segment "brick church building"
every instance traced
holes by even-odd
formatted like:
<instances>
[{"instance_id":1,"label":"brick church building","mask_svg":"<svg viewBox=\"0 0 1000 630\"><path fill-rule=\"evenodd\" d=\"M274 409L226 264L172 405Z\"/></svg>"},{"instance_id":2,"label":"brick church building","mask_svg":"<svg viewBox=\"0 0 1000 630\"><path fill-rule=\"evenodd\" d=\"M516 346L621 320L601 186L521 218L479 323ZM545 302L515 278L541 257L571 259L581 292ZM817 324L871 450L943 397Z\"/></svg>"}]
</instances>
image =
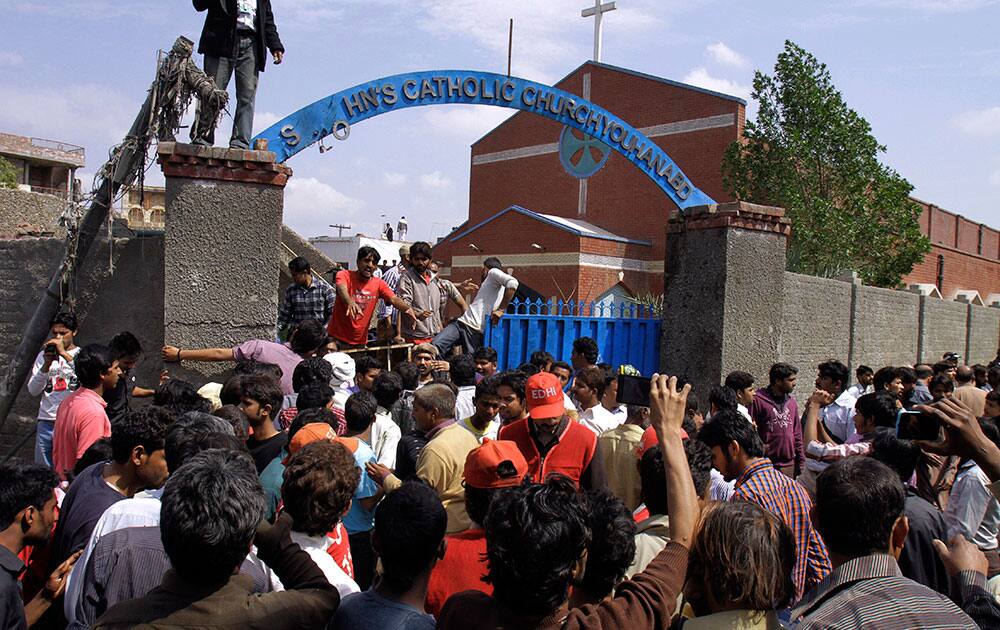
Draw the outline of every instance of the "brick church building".
<instances>
[{"instance_id":1,"label":"brick church building","mask_svg":"<svg viewBox=\"0 0 1000 630\"><path fill-rule=\"evenodd\" d=\"M532 295L589 301L663 293L666 222L676 206L655 184L625 158L612 152L604 167L586 179L578 179L565 170L559 154L560 124L530 113L518 112L471 145L469 219L435 245L435 255L454 279L477 278L484 256L497 255ZM726 147L743 136L746 103L739 98L589 60L555 85L602 106L629 122L664 150L702 191L718 202L732 201L722 183L721 165ZM951 299L958 290L976 290L986 302L991 294L1000 301L1000 232L925 203L921 223L925 234L929 232L935 248L905 282L936 284L945 298Z\"/></svg>"}]
</instances>

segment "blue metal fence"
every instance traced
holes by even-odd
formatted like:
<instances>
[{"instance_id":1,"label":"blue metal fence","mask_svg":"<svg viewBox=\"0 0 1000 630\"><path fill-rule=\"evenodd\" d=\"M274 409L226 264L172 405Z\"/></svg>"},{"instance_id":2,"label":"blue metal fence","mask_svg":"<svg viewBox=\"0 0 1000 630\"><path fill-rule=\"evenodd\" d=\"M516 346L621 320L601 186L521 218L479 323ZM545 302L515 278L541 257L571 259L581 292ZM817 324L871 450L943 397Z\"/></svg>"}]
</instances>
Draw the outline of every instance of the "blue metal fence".
<instances>
[{"instance_id":1,"label":"blue metal fence","mask_svg":"<svg viewBox=\"0 0 1000 630\"><path fill-rule=\"evenodd\" d=\"M527 361L531 353L537 350L546 350L558 359L568 360L572 350L572 342L579 337L589 336L595 339L600 349L600 361L616 366L627 363L634 366L646 376L658 371L661 322L651 306L636 304L612 304L569 301L513 300L498 325L488 324L485 336L486 344L497 350L499 369L512 369Z\"/></svg>"}]
</instances>

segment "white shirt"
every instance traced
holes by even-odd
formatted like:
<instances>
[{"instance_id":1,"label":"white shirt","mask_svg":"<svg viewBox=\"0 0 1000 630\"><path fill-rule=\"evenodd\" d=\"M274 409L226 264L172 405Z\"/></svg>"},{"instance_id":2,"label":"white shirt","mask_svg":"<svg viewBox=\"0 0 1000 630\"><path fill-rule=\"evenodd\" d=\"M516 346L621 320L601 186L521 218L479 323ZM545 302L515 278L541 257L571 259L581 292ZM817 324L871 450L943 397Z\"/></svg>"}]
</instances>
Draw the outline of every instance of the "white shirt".
<instances>
[{"instance_id":1,"label":"white shirt","mask_svg":"<svg viewBox=\"0 0 1000 630\"><path fill-rule=\"evenodd\" d=\"M251 32L255 30L256 4L256 0L237 0L237 17L238 29L249 29Z\"/></svg>"},{"instance_id":2,"label":"white shirt","mask_svg":"<svg viewBox=\"0 0 1000 630\"><path fill-rule=\"evenodd\" d=\"M858 383L856 383L848 388L847 392L856 399L861 397L863 395L874 392L874 385L864 386Z\"/></svg>"},{"instance_id":3,"label":"white shirt","mask_svg":"<svg viewBox=\"0 0 1000 630\"><path fill-rule=\"evenodd\" d=\"M857 432L853 421L856 398L846 389L833 403L820 409L820 417L829 432L844 443Z\"/></svg>"},{"instance_id":4,"label":"white shirt","mask_svg":"<svg viewBox=\"0 0 1000 630\"><path fill-rule=\"evenodd\" d=\"M499 429L501 425L500 421L496 418L490 421L485 430L481 432L471 423L471 416L458 420L457 424L472 433L481 444L484 438L492 440L497 439Z\"/></svg>"},{"instance_id":5,"label":"white shirt","mask_svg":"<svg viewBox=\"0 0 1000 630\"><path fill-rule=\"evenodd\" d=\"M620 425L622 421L618 420L614 415L599 404L595 406L580 412L579 417L579 422L596 433L599 436L603 433Z\"/></svg>"},{"instance_id":6,"label":"white shirt","mask_svg":"<svg viewBox=\"0 0 1000 630\"><path fill-rule=\"evenodd\" d=\"M578 412L579 411L576 406L571 397L564 391L563 393L564 409L568 411Z\"/></svg>"},{"instance_id":7,"label":"white shirt","mask_svg":"<svg viewBox=\"0 0 1000 630\"><path fill-rule=\"evenodd\" d=\"M334 541L327 536L310 536L302 532L291 531L290 536L292 541L299 545L302 550L307 552L326 577L328 582L338 590L341 599L350 594L360 592L360 589L355 581L348 576L327 551ZM272 581L276 591L285 590L279 579L275 576Z\"/></svg>"},{"instance_id":8,"label":"white shirt","mask_svg":"<svg viewBox=\"0 0 1000 630\"><path fill-rule=\"evenodd\" d=\"M475 414L475 406L473 400L476 388L473 384L472 386L467 386L459 387L455 407L454 418L466 418Z\"/></svg>"},{"instance_id":9,"label":"white shirt","mask_svg":"<svg viewBox=\"0 0 1000 630\"><path fill-rule=\"evenodd\" d=\"M970 461L960 468L951 491L944 516L947 524L949 538L957 534L961 534L981 550L992 550L998 548L998 528L1000 528L1000 504L995 496L989 490L990 481L980 468Z\"/></svg>"},{"instance_id":10,"label":"white shirt","mask_svg":"<svg viewBox=\"0 0 1000 630\"><path fill-rule=\"evenodd\" d=\"M390 412L378 406L372 428L371 435L372 442L371 447L376 456L377 462L391 469L395 468L397 448L401 435L400 427L392 420Z\"/></svg>"},{"instance_id":11,"label":"white shirt","mask_svg":"<svg viewBox=\"0 0 1000 630\"><path fill-rule=\"evenodd\" d=\"M59 405L62 401L76 390L79 386L72 362L68 362L59 354L51 364L48 372L40 372L45 361L43 352L39 352L33 365L30 378L27 384L28 393L34 396L41 396L37 418L40 420L54 422ZM80 351L80 347L76 347L68 353L75 358Z\"/></svg>"},{"instance_id":12,"label":"white shirt","mask_svg":"<svg viewBox=\"0 0 1000 630\"><path fill-rule=\"evenodd\" d=\"M747 407L741 403L738 403L737 408L738 412L744 416L748 421L753 422L752 418Z\"/></svg>"},{"instance_id":13,"label":"white shirt","mask_svg":"<svg viewBox=\"0 0 1000 630\"><path fill-rule=\"evenodd\" d=\"M625 405L618 405L613 409L608 410L620 424L624 423L627 419L628 415L627 409Z\"/></svg>"},{"instance_id":14,"label":"white shirt","mask_svg":"<svg viewBox=\"0 0 1000 630\"><path fill-rule=\"evenodd\" d=\"M516 290L519 282L513 277L496 268L489 270L481 286L469 308L458 320L470 329L482 333L485 329L487 319L493 311L500 306L506 289Z\"/></svg>"}]
</instances>

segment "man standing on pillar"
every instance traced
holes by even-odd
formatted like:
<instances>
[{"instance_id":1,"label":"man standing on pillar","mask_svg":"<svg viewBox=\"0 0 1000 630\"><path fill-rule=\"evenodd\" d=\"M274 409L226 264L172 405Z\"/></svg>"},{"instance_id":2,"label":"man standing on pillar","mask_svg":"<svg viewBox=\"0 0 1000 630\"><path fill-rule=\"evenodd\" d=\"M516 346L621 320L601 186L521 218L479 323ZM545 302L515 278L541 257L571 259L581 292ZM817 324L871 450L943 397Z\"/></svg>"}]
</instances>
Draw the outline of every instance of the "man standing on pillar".
<instances>
[{"instance_id":1,"label":"man standing on pillar","mask_svg":"<svg viewBox=\"0 0 1000 630\"><path fill-rule=\"evenodd\" d=\"M229 144L230 148L250 149L250 140L253 134L254 105L259 73L264 71L268 49L276 65L282 63L284 50L275 25L270 0L192 0L195 10L208 12L197 51L204 55L204 72L213 78L218 88L226 90L235 71L237 101L232 134ZM192 142L211 147L214 143L214 122L206 111L199 109L197 122L192 128Z\"/></svg>"}]
</instances>

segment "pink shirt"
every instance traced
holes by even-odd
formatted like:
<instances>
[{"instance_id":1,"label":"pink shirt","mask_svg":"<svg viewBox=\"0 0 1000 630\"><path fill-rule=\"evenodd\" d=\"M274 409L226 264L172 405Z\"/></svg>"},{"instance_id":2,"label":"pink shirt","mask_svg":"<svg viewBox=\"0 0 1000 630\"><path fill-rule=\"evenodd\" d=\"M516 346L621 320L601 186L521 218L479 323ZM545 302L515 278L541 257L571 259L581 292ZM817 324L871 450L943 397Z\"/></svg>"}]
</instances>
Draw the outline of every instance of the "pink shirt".
<instances>
[{"instance_id":1,"label":"pink shirt","mask_svg":"<svg viewBox=\"0 0 1000 630\"><path fill-rule=\"evenodd\" d=\"M105 410L107 404L104 399L92 390L82 387L63 401L58 408L53 435L53 468L64 480L66 471L72 471L79 459L93 443L112 434L110 423Z\"/></svg>"}]
</instances>

